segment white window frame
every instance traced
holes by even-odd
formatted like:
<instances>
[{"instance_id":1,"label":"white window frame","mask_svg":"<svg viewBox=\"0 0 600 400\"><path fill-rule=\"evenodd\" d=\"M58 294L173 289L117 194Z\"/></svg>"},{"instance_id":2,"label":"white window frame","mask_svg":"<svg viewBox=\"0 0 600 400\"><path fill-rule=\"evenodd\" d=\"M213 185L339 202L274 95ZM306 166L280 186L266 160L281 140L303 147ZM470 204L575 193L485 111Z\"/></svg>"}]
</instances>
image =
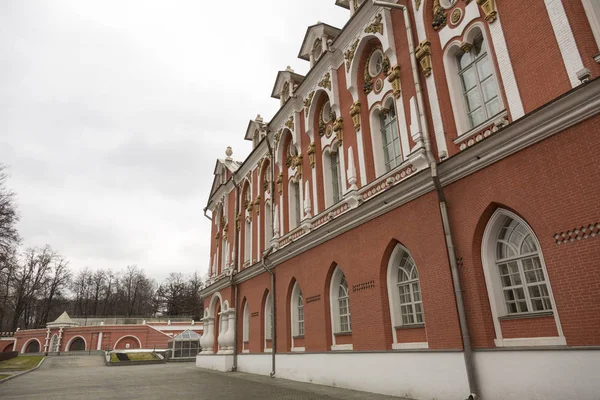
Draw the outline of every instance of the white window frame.
<instances>
[{"instance_id":1,"label":"white window frame","mask_svg":"<svg viewBox=\"0 0 600 400\"><path fill-rule=\"evenodd\" d=\"M292 329L291 330L291 342L292 344L291 351L296 352L300 352L305 351L305 346L295 346L295 338L304 336L304 299L302 296L302 292L299 285L297 281L296 281L293 288L291 296L290 306L291 324ZM300 319L300 310L302 307L302 319ZM301 332L300 327L300 322L302 322L303 327ZM300 299L302 299L302 304L300 304Z\"/></svg>"},{"instance_id":2,"label":"white window frame","mask_svg":"<svg viewBox=\"0 0 600 400\"><path fill-rule=\"evenodd\" d=\"M269 292L267 295L263 312L264 312L264 352L272 352L272 334L273 312L273 302L271 293ZM271 347L267 347L267 340L271 341Z\"/></svg>"},{"instance_id":3,"label":"white window frame","mask_svg":"<svg viewBox=\"0 0 600 400\"><path fill-rule=\"evenodd\" d=\"M367 67L369 75L374 78L380 75L383 70L383 64L385 56L382 49L375 49L370 56L368 62L368 67ZM381 58L381 64L377 66L377 58L379 55Z\"/></svg>"},{"instance_id":4,"label":"white window frame","mask_svg":"<svg viewBox=\"0 0 600 400\"><path fill-rule=\"evenodd\" d=\"M558 311L555 302L550 280L543 255L543 251L535 233L526 221L514 213L505 209L499 208L494 212L487 225L483 235L481 253L484 274L496 336L495 343L497 347L522 346L533 346L566 345L566 342L560 321ZM552 314L555 320L558 336L552 337L515 338L505 339L502 334L500 319L507 315L502 286L496 260L496 244L500 230L507 217L513 219L525 227L532 238L538 250L538 255L546 281L545 281L552 306ZM533 317L536 313L526 314Z\"/></svg>"},{"instance_id":5,"label":"white window frame","mask_svg":"<svg viewBox=\"0 0 600 400\"><path fill-rule=\"evenodd\" d=\"M270 199L265 202L265 221L264 232L265 242L264 249L266 250L269 246L273 236L273 225L272 221L273 215Z\"/></svg>"},{"instance_id":6,"label":"white window frame","mask_svg":"<svg viewBox=\"0 0 600 400\"><path fill-rule=\"evenodd\" d=\"M388 173L386 168L382 137L380 115L383 108L391 109L393 106L396 114L396 126L399 141L402 160L404 160L404 152L409 149L404 149L402 142L398 111L393 96L390 95L383 99L382 103L373 107L370 113L370 130L372 145L373 157L376 179ZM402 165L401 161L398 165Z\"/></svg>"},{"instance_id":7,"label":"white window frame","mask_svg":"<svg viewBox=\"0 0 600 400\"><path fill-rule=\"evenodd\" d=\"M250 313L248 303L247 299L244 305L243 316L243 325L242 329L243 333L242 342L242 352L245 353L249 352L249 349L246 348L247 343L249 343L250 337Z\"/></svg>"},{"instance_id":8,"label":"white window frame","mask_svg":"<svg viewBox=\"0 0 600 400\"><path fill-rule=\"evenodd\" d=\"M336 266L331 278L330 289L330 312L332 332L332 343L331 350L353 350L353 344L336 344L336 334L345 333L352 334L351 321L351 304L349 296L350 292L350 286L343 272L339 266ZM342 279L346 279L346 283L348 284L348 314L350 321L350 331L344 332L341 331L341 326L339 302L339 290Z\"/></svg>"},{"instance_id":9,"label":"white window frame","mask_svg":"<svg viewBox=\"0 0 600 400\"><path fill-rule=\"evenodd\" d=\"M343 199L341 179L341 161L339 152L337 152L337 144L328 147L324 150L322 155L323 161L323 169L324 187L325 209L331 207ZM337 167L337 172L338 180L337 184L338 188L338 201L335 201L333 173L331 157L332 153L336 153L338 162Z\"/></svg>"},{"instance_id":10,"label":"white window frame","mask_svg":"<svg viewBox=\"0 0 600 400\"><path fill-rule=\"evenodd\" d=\"M506 114L506 105L503 98L501 89L500 74L494 61L495 56L491 51L490 44L492 43L482 23L478 22L469 27L463 36L465 41L455 40L449 44L444 54L443 60L448 86L457 132L457 138L465 138L489 125L494 120ZM473 40L480 35L482 36L486 47L487 56L491 65L500 104L500 110L495 116L491 116L485 121L477 126L471 127L468 116L468 109L464 98L461 79L459 75L459 68L456 55L463 52L460 46L466 43L472 44Z\"/></svg>"},{"instance_id":11,"label":"white window frame","mask_svg":"<svg viewBox=\"0 0 600 400\"><path fill-rule=\"evenodd\" d=\"M399 342L397 335L397 328L405 327L424 327L426 323L403 324L402 320L401 305L398 286L398 271L401 258L406 254L411 258L417 268L416 263L408 249L400 244L397 244L392 253L388 262L387 277L388 296L390 309L392 336L393 340L392 349L409 349L428 348L428 342ZM423 307L423 315L426 313ZM421 299L422 297L422 288L421 290ZM421 308L423 306L421 301ZM419 284L420 286L420 277Z\"/></svg>"},{"instance_id":12,"label":"white window frame","mask_svg":"<svg viewBox=\"0 0 600 400\"><path fill-rule=\"evenodd\" d=\"M301 205L302 205L300 188L300 184L293 179L291 179L289 183L288 189L289 207L288 206L289 214L289 231L291 231L299 226L301 221L302 215Z\"/></svg>"}]
</instances>

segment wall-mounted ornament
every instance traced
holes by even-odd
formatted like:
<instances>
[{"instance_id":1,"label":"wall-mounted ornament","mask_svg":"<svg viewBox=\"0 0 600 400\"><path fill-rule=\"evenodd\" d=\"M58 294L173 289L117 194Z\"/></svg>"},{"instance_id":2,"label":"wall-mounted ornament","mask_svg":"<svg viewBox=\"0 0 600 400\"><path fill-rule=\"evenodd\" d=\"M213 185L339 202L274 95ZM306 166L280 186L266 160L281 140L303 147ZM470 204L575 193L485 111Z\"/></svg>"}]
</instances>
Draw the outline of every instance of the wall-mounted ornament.
<instances>
[{"instance_id":1,"label":"wall-mounted ornament","mask_svg":"<svg viewBox=\"0 0 600 400\"><path fill-rule=\"evenodd\" d=\"M292 132L294 129L294 117L292 114L286 122L285 121L285 126L289 128Z\"/></svg>"},{"instance_id":2,"label":"wall-mounted ornament","mask_svg":"<svg viewBox=\"0 0 600 400\"><path fill-rule=\"evenodd\" d=\"M351 106L350 111L350 115L352 119L354 129L358 132L360 129L360 123L361 125L360 116L360 109L361 105L360 101L357 101Z\"/></svg>"},{"instance_id":3,"label":"wall-mounted ornament","mask_svg":"<svg viewBox=\"0 0 600 400\"><path fill-rule=\"evenodd\" d=\"M364 77L363 92L367 95L372 91L373 87L373 80L369 72L368 67L368 62L365 66Z\"/></svg>"},{"instance_id":4,"label":"wall-mounted ornament","mask_svg":"<svg viewBox=\"0 0 600 400\"><path fill-rule=\"evenodd\" d=\"M326 129L326 125L322 117L322 113L319 113L319 123L318 132L321 137L325 134Z\"/></svg>"},{"instance_id":5,"label":"wall-mounted ornament","mask_svg":"<svg viewBox=\"0 0 600 400\"><path fill-rule=\"evenodd\" d=\"M235 220L236 226L236 230L239 232L241 229L241 214L237 214Z\"/></svg>"},{"instance_id":6,"label":"wall-mounted ornament","mask_svg":"<svg viewBox=\"0 0 600 400\"><path fill-rule=\"evenodd\" d=\"M261 166L263 162L263 161L262 157L257 163L257 169L260 170Z\"/></svg>"},{"instance_id":7,"label":"wall-mounted ornament","mask_svg":"<svg viewBox=\"0 0 600 400\"><path fill-rule=\"evenodd\" d=\"M388 57L384 53L383 57L382 66L382 70L385 75L387 75L389 71L390 67L390 62ZM382 49L381 47L380 49Z\"/></svg>"},{"instance_id":8,"label":"wall-mounted ornament","mask_svg":"<svg viewBox=\"0 0 600 400\"><path fill-rule=\"evenodd\" d=\"M321 87L331 90L331 82L330 80L331 76L329 72L327 72L322 79L318 84L319 87Z\"/></svg>"},{"instance_id":9,"label":"wall-mounted ornament","mask_svg":"<svg viewBox=\"0 0 600 400\"><path fill-rule=\"evenodd\" d=\"M430 77L432 68L431 63L431 43L427 40L423 40L419 45L416 50L415 54L420 63L423 74L426 77Z\"/></svg>"},{"instance_id":10,"label":"wall-mounted ornament","mask_svg":"<svg viewBox=\"0 0 600 400\"><path fill-rule=\"evenodd\" d=\"M472 48L472 44L467 42L463 42L460 47L463 52L466 53L470 52L470 51Z\"/></svg>"},{"instance_id":11,"label":"wall-mounted ornament","mask_svg":"<svg viewBox=\"0 0 600 400\"><path fill-rule=\"evenodd\" d=\"M401 66L397 65L392 68L391 69L389 73L387 78L390 83L391 83L394 97L397 98L399 97L401 93L400 84L400 67Z\"/></svg>"},{"instance_id":12,"label":"wall-mounted ornament","mask_svg":"<svg viewBox=\"0 0 600 400\"><path fill-rule=\"evenodd\" d=\"M215 240L217 241L216 245L219 246L219 240L221 237L221 233L219 232L217 232L215 236Z\"/></svg>"},{"instance_id":13,"label":"wall-mounted ornament","mask_svg":"<svg viewBox=\"0 0 600 400\"><path fill-rule=\"evenodd\" d=\"M281 172L278 177L276 181L278 192L281 196L283 189L283 173Z\"/></svg>"},{"instance_id":14,"label":"wall-mounted ornament","mask_svg":"<svg viewBox=\"0 0 600 400\"><path fill-rule=\"evenodd\" d=\"M313 169L315 166L315 151L316 147L314 142L313 142L309 144L308 148L307 153L309 157L309 164Z\"/></svg>"},{"instance_id":15,"label":"wall-mounted ornament","mask_svg":"<svg viewBox=\"0 0 600 400\"><path fill-rule=\"evenodd\" d=\"M375 20L365 28L364 32L367 33L378 33L382 35L383 35L383 31L382 14L378 14L375 18Z\"/></svg>"},{"instance_id":16,"label":"wall-mounted ornament","mask_svg":"<svg viewBox=\"0 0 600 400\"><path fill-rule=\"evenodd\" d=\"M375 80L374 89L375 93L380 93L383 88L383 80L380 78L379 78Z\"/></svg>"},{"instance_id":17,"label":"wall-mounted ornament","mask_svg":"<svg viewBox=\"0 0 600 400\"><path fill-rule=\"evenodd\" d=\"M433 10L433 20L432 25L435 31L439 30L445 26L446 26L447 17L446 15L446 11L442 8L440 4L440 0L436 0L434 1Z\"/></svg>"},{"instance_id":18,"label":"wall-mounted ornament","mask_svg":"<svg viewBox=\"0 0 600 400\"><path fill-rule=\"evenodd\" d=\"M261 197L262 196L258 195L254 203L254 204L256 207L256 214L259 215L260 213L260 209Z\"/></svg>"},{"instance_id":19,"label":"wall-mounted ornament","mask_svg":"<svg viewBox=\"0 0 600 400\"><path fill-rule=\"evenodd\" d=\"M301 179L302 175L302 164L303 158L301 154L298 155L293 157L292 166L292 168L296 170L296 175L297 179Z\"/></svg>"},{"instance_id":20,"label":"wall-mounted ornament","mask_svg":"<svg viewBox=\"0 0 600 400\"><path fill-rule=\"evenodd\" d=\"M275 134L274 137L274 147L276 148L278 144L281 137L282 131L281 127Z\"/></svg>"},{"instance_id":21,"label":"wall-mounted ornament","mask_svg":"<svg viewBox=\"0 0 600 400\"><path fill-rule=\"evenodd\" d=\"M332 125L327 125L325 134L326 138L330 138L333 132L333 130Z\"/></svg>"},{"instance_id":22,"label":"wall-mounted ornament","mask_svg":"<svg viewBox=\"0 0 600 400\"><path fill-rule=\"evenodd\" d=\"M346 72L349 72L350 67L357 47L360 39L356 39L353 43L344 53L345 62L346 66Z\"/></svg>"},{"instance_id":23,"label":"wall-mounted ornament","mask_svg":"<svg viewBox=\"0 0 600 400\"><path fill-rule=\"evenodd\" d=\"M315 92L313 91L309 93L306 99L305 98L303 102L305 110L307 113L312 101L313 97Z\"/></svg>"},{"instance_id":24,"label":"wall-mounted ornament","mask_svg":"<svg viewBox=\"0 0 600 400\"><path fill-rule=\"evenodd\" d=\"M450 21L452 25L457 25L461 19L463 13L461 9L459 8L455 8L452 12L450 17Z\"/></svg>"},{"instance_id":25,"label":"wall-mounted ornament","mask_svg":"<svg viewBox=\"0 0 600 400\"><path fill-rule=\"evenodd\" d=\"M266 192L270 193L270 182L267 180L266 179L263 183L263 191L268 191Z\"/></svg>"},{"instance_id":26,"label":"wall-mounted ornament","mask_svg":"<svg viewBox=\"0 0 600 400\"><path fill-rule=\"evenodd\" d=\"M417 11L418 11L421 4L421 0L416 0L415 3L415 7Z\"/></svg>"},{"instance_id":27,"label":"wall-mounted ornament","mask_svg":"<svg viewBox=\"0 0 600 400\"><path fill-rule=\"evenodd\" d=\"M488 23L491 23L495 21L497 17L497 11L495 5L495 0L477 0L477 4L479 4L483 10L485 14L485 18Z\"/></svg>"},{"instance_id":28,"label":"wall-mounted ornament","mask_svg":"<svg viewBox=\"0 0 600 400\"><path fill-rule=\"evenodd\" d=\"M344 118L340 117L335 122L333 126L333 131L335 132L338 143L338 146L341 146L343 141L343 119Z\"/></svg>"}]
</instances>

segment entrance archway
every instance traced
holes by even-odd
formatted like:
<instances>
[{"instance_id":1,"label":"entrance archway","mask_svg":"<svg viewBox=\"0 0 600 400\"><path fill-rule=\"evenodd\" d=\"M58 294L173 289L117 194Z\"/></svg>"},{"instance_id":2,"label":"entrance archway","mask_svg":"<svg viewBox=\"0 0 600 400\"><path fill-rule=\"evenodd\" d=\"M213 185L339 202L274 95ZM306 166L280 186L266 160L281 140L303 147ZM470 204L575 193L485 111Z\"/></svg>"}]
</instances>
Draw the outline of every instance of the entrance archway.
<instances>
[{"instance_id":1,"label":"entrance archway","mask_svg":"<svg viewBox=\"0 0 600 400\"><path fill-rule=\"evenodd\" d=\"M40 344L38 340L36 339L31 339L30 342L25 345L23 353L39 353L40 351Z\"/></svg>"},{"instance_id":2,"label":"entrance archway","mask_svg":"<svg viewBox=\"0 0 600 400\"><path fill-rule=\"evenodd\" d=\"M72 339L71 339L70 343L68 347L67 351L85 351L86 347L86 345L85 340L81 337L76 337Z\"/></svg>"},{"instance_id":3,"label":"entrance archway","mask_svg":"<svg viewBox=\"0 0 600 400\"><path fill-rule=\"evenodd\" d=\"M13 350L14 343L9 343L11 344L6 345L2 351L3 352L12 352Z\"/></svg>"}]
</instances>

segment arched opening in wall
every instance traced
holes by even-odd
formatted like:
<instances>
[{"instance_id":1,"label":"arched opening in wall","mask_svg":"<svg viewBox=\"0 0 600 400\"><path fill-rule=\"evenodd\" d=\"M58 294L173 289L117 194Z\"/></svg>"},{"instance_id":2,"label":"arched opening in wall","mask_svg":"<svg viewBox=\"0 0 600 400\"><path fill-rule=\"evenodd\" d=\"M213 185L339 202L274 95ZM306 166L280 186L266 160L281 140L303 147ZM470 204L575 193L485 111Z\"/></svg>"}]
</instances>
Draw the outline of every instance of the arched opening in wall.
<instances>
[{"instance_id":1,"label":"arched opening in wall","mask_svg":"<svg viewBox=\"0 0 600 400\"><path fill-rule=\"evenodd\" d=\"M371 139L373 147L373 157L376 177L381 176L399 166L403 160L398 121L395 103L393 96L388 96L382 101L382 105L373 107L370 120L371 135Z\"/></svg>"},{"instance_id":2,"label":"arched opening in wall","mask_svg":"<svg viewBox=\"0 0 600 400\"><path fill-rule=\"evenodd\" d=\"M323 186L325 197L325 208L331 207L339 202L342 197L342 186L340 168L339 148L337 143L337 141L323 151L323 162L324 188Z\"/></svg>"},{"instance_id":3,"label":"arched opening in wall","mask_svg":"<svg viewBox=\"0 0 600 400\"><path fill-rule=\"evenodd\" d=\"M223 331L223 320L220 315L221 311L221 303L220 298L218 302L215 306L214 311L214 337L213 350L213 354L217 354L219 350L219 337Z\"/></svg>"},{"instance_id":4,"label":"arched opening in wall","mask_svg":"<svg viewBox=\"0 0 600 400\"><path fill-rule=\"evenodd\" d=\"M243 308L242 331L242 352L249 352L250 338L250 312L247 299L244 297L243 304Z\"/></svg>"},{"instance_id":5,"label":"arched opening in wall","mask_svg":"<svg viewBox=\"0 0 600 400\"><path fill-rule=\"evenodd\" d=\"M271 191L272 173L271 169L272 167L269 159L265 158L262 162L261 169L260 187L258 191L262 193L262 198L264 206L264 209L262 221L262 246L260 246L261 251L265 251L270 246L270 242L273 236L273 231L272 196Z\"/></svg>"},{"instance_id":6,"label":"arched opening in wall","mask_svg":"<svg viewBox=\"0 0 600 400\"><path fill-rule=\"evenodd\" d=\"M444 64L458 135L483 128L505 113L505 107L501 94L498 76L489 46L489 41L482 24L476 23L469 28L463 36L465 41L454 41L447 48L444 55Z\"/></svg>"},{"instance_id":7,"label":"arched opening in wall","mask_svg":"<svg viewBox=\"0 0 600 400\"><path fill-rule=\"evenodd\" d=\"M509 210L498 208L491 217L483 234L481 252L484 273L496 335L496 346L549 345L566 345L540 244L534 232L524 219Z\"/></svg>"},{"instance_id":8,"label":"arched opening in wall","mask_svg":"<svg viewBox=\"0 0 600 400\"><path fill-rule=\"evenodd\" d=\"M392 330L393 349L424 348L428 347L425 325L424 312L421 294L420 280L416 263L408 249L401 244L397 244L390 257L387 270L387 281Z\"/></svg>"},{"instance_id":9,"label":"arched opening in wall","mask_svg":"<svg viewBox=\"0 0 600 400\"><path fill-rule=\"evenodd\" d=\"M54 334L51 339L50 343L49 352L51 352L55 353L60 351L60 345L58 335Z\"/></svg>"},{"instance_id":10,"label":"arched opening in wall","mask_svg":"<svg viewBox=\"0 0 600 400\"><path fill-rule=\"evenodd\" d=\"M30 339L23 347L22 353L40 353L41 351L41 346L40 342L36 339Z\"/></svg>"},{"instance_id":11,"label":"arched opening in wall","mask_svg":"<svg viewBox=\"0 0 600 400\"><path fill-rule=\"evenodd\" d=\"M273 301L271 293L266 290L263 303L263 322L264 344L264 352L272 352L272 345L273 313Z\"/></svg>"},{"instance_id":12,"label":"arched opening in wall","mask_svg":"<svg viewBox=\"0 0 600 400\"><path fill-rule=\"evenodd\" d=\"M291 341L290 350L296 352L301 351L305 351L304 339L305 329L304 306L304 298L299 283L292 279L290 294L288 298L289 314L290 318L289 319L290 337Z\"/></svg>"},{"instance_id":13,"label":"arched opening in wall","mask_svg":"<svg viewBox=\"0 0 600 400\"><path fill-rule=\"evenodd\" d=\"M66 351L85 351L86 349L86 345L85 340L81 337L75 337L69 341Z\"/></svg>"},{"instance_id":14,"label":"arched opening in wall","mask_svg":"<svg viewBox=\"0 0 600 400\"><path fill-rule=\"evenodd\" d=\"M118 339L115 343L114 348L119 350L124 349L129 350L142 348L141 341L136 336L132 335L127 335Z\"/></svg>"},{"instance_id":15,"label":"arched opening in wall","mask_svg":"<svg viewBox=\"0 0 600 400\"><path fill-rule=\"evenodd\" d=\"M244 267L249 267L252 263L252 220L253 204L251 196L251 189L250 182L246 181L244 184L242 193L244 212L243 214L245 215L243 223L244 230L243 235L243 253Z\"/></svg>"},{"instance_id":16,"label":"arched opening in wall","mask_svg":"<svg viewBox=\"0 0 600 400\"><path fill-rule=\"evenodd\" d=\"M13 351L14 343L9 343L11 344L7 344L3 349L2 352L11 352Z\"/></svg>"},{"instance_id":17,"label":"arched opening in wall","mask_svg":"<svg viewBox=\"0 0 600 400\"><path fill-rule=\"evenodd\" d=\"M289 185L288 191L289 205L289 229L290 231L294 229L299 226L301 219L301 199L300 184L295 179L291 179Z\"/></svg>"},{"instance_id":18,"label":"arched opening in wall","mask_svg":"<svg viewBox=\"0 0 600 400\"><path fill-rule=\"evenodd\" d=\"M329 293L329 299L332 339L332 343L331 350L353 350L352 337L352 332L351 313L349 285L345 275L340 267L336 264L330 279L330 285L327 290Z\"/></svg>"}]
</instances>

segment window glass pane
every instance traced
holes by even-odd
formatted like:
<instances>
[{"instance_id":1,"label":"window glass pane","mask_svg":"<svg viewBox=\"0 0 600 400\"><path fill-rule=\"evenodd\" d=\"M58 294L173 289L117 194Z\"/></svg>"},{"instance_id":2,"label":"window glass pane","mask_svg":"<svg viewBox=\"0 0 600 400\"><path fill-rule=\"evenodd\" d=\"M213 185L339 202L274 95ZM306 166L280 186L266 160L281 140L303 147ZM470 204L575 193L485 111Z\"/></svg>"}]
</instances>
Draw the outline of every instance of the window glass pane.
<instances>
[{"instance_id":1,"label":"window glass pane","mask_svg":"<svg viewBox=\"0 0 600 400\"><path fill-rule=\"evenodd\" d=\"M471 57L469 53L461 53L463 54L459 54L457 58L458 60L459 65L459 69L461 70L468 66L471 62Z\"/></svg>"},{"instance_id":2,"label":"window glass pane","mask_svg":"<svg viewBox=\"0 0 600 400\"><path fill-rule=\"evenodd\" d=\"M463 74L462 75L463 91L468 91L472 89L476 86L477 82L477 77L473 68L470 68L461 73Z\"/></svg>"},{"instance_id":3,"label":"window glass pane","mask_svg":"<svg viewBox=\"0 0 600 400\"><path fill-rule=\"evenodd\" d=\"M492 67L487 56L485 56L479 60L476 64L479 75L479 79L482 81L491 76L493 71L492 72Z\"/></svg>"},{"instance_id":4,"label":"window glass pane","mask_svg":"<svg viewBox=\"0 0 600 400\"><path fill-rule=\"evenodd\" d=\"M497 114L501 111L501 105L500 100L497 96L495 99L486 104L487 114L491 117Z\"/></svg>"},{"instance_id":5,"label":"window glass pane","mask_svg":"<svg viewBox=\"0 0 600 400\"><path fill-rule=\"evenodd\" d=\"M482 88L484 99L486 103L493 99L494 99L498 96L497 92L495 79L492 76L482 83Z\"/></svg>"},{"instance_id":6,"label":"window glass pane","mask_svg":"<svg viewBox=\"0 0 600 400\"><path fill-rule=\"evenodd\" d=\"M469 116L472 128L473 127L475 127L481 124L486 121L486 116L484 111L483 108L480 108L475 111Z\"/></svg>"},{"instance_id":7,"label":"window glass pane","mask_svg":"<svg viewBox=\"0 0 600 400\"><path fill-rule=\"evenodd\" d=\"M472 90L466 93L467 103L469 111L472 111L478 109L481 105L481 96L479 91L477 90Z\"/></svg>"}]
</instances>

